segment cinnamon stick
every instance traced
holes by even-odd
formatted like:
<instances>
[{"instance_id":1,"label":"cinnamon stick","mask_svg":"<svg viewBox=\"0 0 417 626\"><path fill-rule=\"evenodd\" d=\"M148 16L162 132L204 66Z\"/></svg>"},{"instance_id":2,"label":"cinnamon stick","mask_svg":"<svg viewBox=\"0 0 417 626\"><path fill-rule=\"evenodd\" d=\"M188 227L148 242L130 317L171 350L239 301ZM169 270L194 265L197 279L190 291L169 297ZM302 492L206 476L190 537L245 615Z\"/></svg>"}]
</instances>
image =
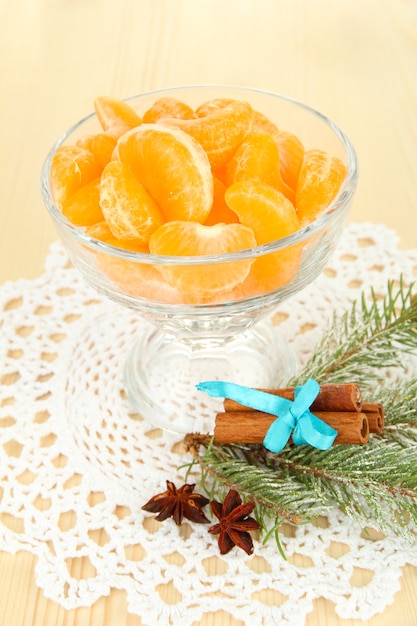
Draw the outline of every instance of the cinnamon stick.
<instances>
[{"instance_id":1,"label":"cinnamon stick","mask_svg":"<svg viewBox=\"0 0 417 626\"><path fill-rule=\"evenodd\" d=\"M316 411L326 412L343 411L351 412L356 411L361 411L362 407L362 398L360 389L358 384L354 383L345 383L343 384L325 384L320 387L320 391L310 408L313 412ZM262 391L285 398L292 401L294 400L294 387L277 389L259 389ZM224 399L224 408L225 412L239 411L251 409L233 400Z\"/></svg>"},{"instance_id":2,"label":"cinnamon stick","mask_svg":"<svg viewBox=\"0 0 417 626\"><path fill-rule=\"evenodd\" d=\"M215 424L214 439L219 444L234 443L262 443L269 428L277 416L253 410L239 410L217 413ZM365 444L369 437L369 425L366 413L355 411L314 411L313 414L339 432L334 441L335 444Z\"/></svg>"},{"instance_id":3,"label":"cinnamon stick","mask_svg":"<svg viewBox=\"0 0 417 626\"><path fill-rule=\"evenodd\" d=\"M373 403L367 402L369 403L363 403L362 410L365 414L368 420L370 433L380 434L384 427L384 410L382 404L377 402Z\"/></svg>"}]
</instances>

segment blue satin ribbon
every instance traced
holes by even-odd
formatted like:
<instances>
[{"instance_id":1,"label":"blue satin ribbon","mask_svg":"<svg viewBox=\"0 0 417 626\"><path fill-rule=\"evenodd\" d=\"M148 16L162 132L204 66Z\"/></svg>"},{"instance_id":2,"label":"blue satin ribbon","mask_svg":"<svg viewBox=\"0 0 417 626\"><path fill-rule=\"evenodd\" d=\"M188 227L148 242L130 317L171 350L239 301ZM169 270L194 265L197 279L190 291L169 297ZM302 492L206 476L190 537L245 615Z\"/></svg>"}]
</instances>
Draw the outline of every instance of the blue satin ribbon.
<instances>
[{"instance_id":1,"label":"blue satin ribbon","mask_svg":"<svg viewBox=\"0 0 417 626\"><path fill-rule=\"evenodd\" d=\"M232 383L221 381L206 381L198 384L197 389L204 392L213 397L220 397L232 399L247 407L277 416L276 420L272 423L265 436L263 444L268 450L277 453L283 449L291 436L295 445L303 445L307 444L321 450L326 450L331 447L337 435L337 431L311 413L309 409L320 391L320 387L316 380L310 379L302 386L296 386L294 393L294 402L272 394Z\"/></svg>"}]
</instances>

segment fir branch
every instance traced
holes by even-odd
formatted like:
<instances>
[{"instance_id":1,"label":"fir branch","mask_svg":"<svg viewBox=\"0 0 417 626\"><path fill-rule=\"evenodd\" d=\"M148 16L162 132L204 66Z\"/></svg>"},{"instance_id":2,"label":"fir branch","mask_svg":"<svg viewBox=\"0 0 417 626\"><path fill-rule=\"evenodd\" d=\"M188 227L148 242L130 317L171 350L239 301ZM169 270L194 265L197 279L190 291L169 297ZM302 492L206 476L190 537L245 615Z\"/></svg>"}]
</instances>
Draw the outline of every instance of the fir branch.
<instances>
[{"instance_id":1,"label":"fir branch","mask_svg":"<svg viewBox=\"0 0 417 626\"><path fill-rule=\"evenodd\" d=\"M279 467L285 466L309 487L316 490L320 488L325 496L341 507L346 514L357 521L370 524L387 533L399 534L410 539L415 538L410 529L409 522L417 526L417 477L415 471L417 460L417 448L413 446L405 448L393 440L389 442L378 437L373 437L366 446L335 446L324 452L308 447L290 447L272 460L272 464Z\"/></svg>"},{"instance_id":2,"label":"fir branch","mask_svg":"<svg viewBox=\"0 0 417 626\"><path fill-rule=\"evenodd\" d=\"M381 368L398 367L402 366L402 354L413 353L417 347L417 296L413 294L414 283L406 288L401 276L396 292L393 280L388 283L386 296L381 300L372 289L369 302L364 293L360 300L353 303L351 311L346 313L340 318L335 314L312 356L295 382L301 383L310 377L324 383L339 383L354 380L363 387L369 386L372 381L379 381L381 377Z\"/></svg>"},{"instance_id":3,"label":"fir branch","mask_svg":"<svg viewBox=\"0 0 417 626\"><path fill-rule=\"evenodd\" d=\"M412 294L413 285L406 288L401 277L396 291L393 282L388 283L386 296L380 300L372 289L370 299L363 296L340 319L335 315L313 354L301 373L291 384L301 384L311 377L322 383L355 381L373 397L363 399L382 402L385 412L385 426L381 435L372 435L365 446L332 446L327 452L306 446L288 446L278 455L271 454L261 446L217 445L200 441L195 450L197 460L203 471L203 484L210 478L212 492L233 485L243 496L256 502L258 519L267 539L274 534L280 551L279 529L283 519L294 522L309 521L338 505L348 516L363 524L416 541L412 526L417 526L417 378L385 386L384 371L388 368L402 368L404 354L413 354L417 347L417 296Z\"/></svg>"},{"instance_id":4,"label":"fir branch","mask_svg":"<svg viewBox=\"0 0 417 626\"><path fill-rule=\"evenodd\" d=\"M280 466L286 465L296 472L307 472L312 470L333 480L352 481L378 482L390 492L396 490L403 491L404 495L415 498L417 503L417 474L415 470L417 466L417 448L413 447L405 448L392 439L388 440L378 437L371 437L368 443L364 446L352 445L335 445L324 452L308 446L288 446L282 453L270 457ZM410 488L413 492L407 493Z\"/></svg>"},{"instance_id":5,"label":"fir branch","mask_svg":"<svg viewBox=\"0 0 417 626\"><path fill-rule=\"evenodd\" d=\"M203 471L203 484L206 484L206 480L209 475L217 491L219 487L219 483L229 488L233 486L245 497L254 500L258 506L263 509L263 514L267 516L269 512L280 519L298 523L314 518L322 514L324 509L323 505L317 498L317 494L312 493L310 489L305 489L302 483L298 481L287 472L277 474L275 469L259 463L257 459L250 461L245 457L244 448L237 446L221 446L213 444L198 459Z\"/></svg>"},{"instance_id":6,"label":"fir branch","mask_svg":"<svg viewBox=\"0 0 417 626\"><path fill-rule=\"evenodd\" d=\"M260 447L212 446L198 459L204 471L204 483L209 473L211 479L229 487L234 486L244 496L256 502L264 533L268 532L268 526L264 521L275 518L274 530L285 520L296 523L307 522L327 512L335 506L340 506L347 516L363 524L371 525L387 533L399 534L409 539L415 536L410 534L409 521L417 527L417 478L415 471L417 460L417 448L405 449L394 441L390 442L389 447L380 438L375 438L366 446L335 446L324 452L305 446L290 446L277 456L266 452Z\"/></svg>"},{"instance_id":7,"label":"fir branch","mask_svg":"<svg viewBox=\"0 0 417 626\"><path fill-rule=\"evenodd\" d=\"M379 387L376 393L378 402L383 405L385 412L385 426L392 426L399 425L400 427L404 425L417 426L417 378L412 378L397 383L392 387L383 386Z\"/></svg>"}]
</instances>

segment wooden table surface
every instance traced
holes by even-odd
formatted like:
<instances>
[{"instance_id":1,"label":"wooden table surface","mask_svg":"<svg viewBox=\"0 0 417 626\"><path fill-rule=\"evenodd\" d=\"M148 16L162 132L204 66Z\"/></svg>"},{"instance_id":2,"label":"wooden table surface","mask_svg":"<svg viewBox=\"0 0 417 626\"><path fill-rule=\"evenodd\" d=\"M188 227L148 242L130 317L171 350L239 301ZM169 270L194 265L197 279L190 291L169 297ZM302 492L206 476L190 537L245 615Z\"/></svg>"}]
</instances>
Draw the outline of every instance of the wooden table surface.
<instances>
[{"instance_id":1,"label":"wooden table surface","mask_svg":"<svg viewBox=\"0 0 417 626\"><path fill-rule=\"evenodd\" d=\"M43 159L60 132L92 110L93 99L98 95L125 97L147 90L184 84L207 83L234 84L262 88L302 100L333 118L351 138L356 147L360 164L360 182L351 213L351 221L384 223L398 232L403 247L417 248L417 1L409 0L0 0L0 76L2 88L0 124L1 186L0 219L0 283L22 277L31 278L41 274L49 243L56 238L54 228L42 205L39 188L39 175ZM90 608L67 611L45 598L34 582L35 557L27 553L10 554L0 553L0 626L140 626L141 618L127 614L124 593L116 590ZM306 626L392 626L415 626L417 622L417 569L410 566L403 569L402 588L385 612L366 622L338 619L331 602L317 599ZM242 626L240 622L221 612L199 622L204 625Z\"/></svg>"}]
</instances>

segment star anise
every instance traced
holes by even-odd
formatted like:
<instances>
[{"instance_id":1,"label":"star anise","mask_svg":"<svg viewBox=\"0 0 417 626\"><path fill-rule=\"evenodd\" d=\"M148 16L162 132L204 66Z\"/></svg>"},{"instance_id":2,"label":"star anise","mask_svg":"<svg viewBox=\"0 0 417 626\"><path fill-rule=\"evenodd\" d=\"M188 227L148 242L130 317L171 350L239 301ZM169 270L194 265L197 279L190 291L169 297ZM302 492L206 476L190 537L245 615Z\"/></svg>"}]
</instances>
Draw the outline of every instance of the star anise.
<instances>
[{"instance_id":1,"label":"star anise","mask_svg":"<svg viewBox=\"0 0 417 626\"><path fill-rule=\"evenodd\" d=\"M201 494L193 493L196 484L184 484L181 488L177 489L173 482L166 480L167 490L152 497L146 504L142 506L143 510L154 513L159 513L155 519L159 521L163 521L172 516L176 524L180 525L184 517L195 523L209 523L209 520L201 509L210 501Z\"/></svg>"},{"instance_id":2,"label":"star anise","mask_svg":"<svg viewBox=\"0 0 417 626\"><path fill-rule=\"evenodd\" d=\"M253 553L253 545L252 538L248 531L253 530L258 530L261 526L255 519L249 516L256 505L252 502L242 503L242 499L236 490L230 489L222 504L214 500L210 503L212 511L220 522L207 529L212 534L219 535L218 543L221 554L226 554L235 546L241 548L249 555Z\"/></svg>"}]
</instances>

